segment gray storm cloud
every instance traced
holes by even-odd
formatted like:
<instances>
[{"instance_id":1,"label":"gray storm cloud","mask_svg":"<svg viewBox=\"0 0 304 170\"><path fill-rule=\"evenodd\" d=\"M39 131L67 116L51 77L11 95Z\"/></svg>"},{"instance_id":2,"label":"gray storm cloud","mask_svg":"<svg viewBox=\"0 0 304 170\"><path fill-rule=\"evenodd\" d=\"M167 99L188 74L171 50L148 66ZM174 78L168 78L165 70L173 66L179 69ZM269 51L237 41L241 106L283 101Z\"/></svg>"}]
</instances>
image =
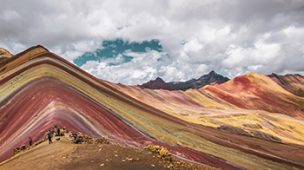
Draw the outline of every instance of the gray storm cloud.
<instances>
[{"instance_id":1,"label":"gray storm cloud","mask_svg":"<svg viewBox=\"0 0 304 170\"><path fill-rule=\"evenodd\" d=\"M122 0L71 0L67 1L55 0L2 0L0 8L0 46L8 49L14 53L19 52L33 45L41 44L71 61L85 52L95 50L103 40L120 38L132 41L140 41L152 39L159 39L164 49L163 53L150 52L146 54L139 54L134 61L116 66L108 66L101 62L93 61L86 64L82 68L98 77L111 81L132 84L141 83L153 78L160 76L169 81L175 81L184 80L199 76L211 70L215 70L227 76L234 76L250 71L268 74L273 72L280 73L304 73L304 1L300 0L219 0L132 0L128 1ZM156 60L163 56L167 56L166 60Z\"/></svg>"}]
</instances>

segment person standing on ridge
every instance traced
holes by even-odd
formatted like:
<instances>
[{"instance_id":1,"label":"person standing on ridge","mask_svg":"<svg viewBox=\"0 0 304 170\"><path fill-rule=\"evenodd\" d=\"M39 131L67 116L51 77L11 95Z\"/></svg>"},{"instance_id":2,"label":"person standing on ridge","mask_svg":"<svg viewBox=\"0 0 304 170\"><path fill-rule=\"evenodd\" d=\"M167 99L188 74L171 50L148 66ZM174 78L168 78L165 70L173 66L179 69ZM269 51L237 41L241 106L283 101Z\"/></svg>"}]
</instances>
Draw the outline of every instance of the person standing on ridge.
<instances>
[{"instance_id":1,"label":"person standing on ridge","mask_svg":"<svg viewBox=\"0 0 304 170\"><path fill-rule=\"evenodd\" d=\"M29 137L28 142L29 146L32 146L32 139L33 138Z\"/></svg>"},{"instance_id":2,"label":"person standing on ridge","mask_svg":"<svg viewBox=\"0 0 304 170\"><path fill-rule=\"evenodd\" d=\"M60 128L57 126L55 126L55 130L56 136L60 136L61 135L60 132Z\"/></svg>"},{"instance_id":3,"label":"person standing on ridge","mask_svg":"<svg viewBox=\"0 0 304 170\"><path fill-rule=\"evenodd\" d=\"M47 136L49 141L49 145L50 143L51 145L52 141L53 134L51 130L48 130Z\"/></svg>"}]
</instances>

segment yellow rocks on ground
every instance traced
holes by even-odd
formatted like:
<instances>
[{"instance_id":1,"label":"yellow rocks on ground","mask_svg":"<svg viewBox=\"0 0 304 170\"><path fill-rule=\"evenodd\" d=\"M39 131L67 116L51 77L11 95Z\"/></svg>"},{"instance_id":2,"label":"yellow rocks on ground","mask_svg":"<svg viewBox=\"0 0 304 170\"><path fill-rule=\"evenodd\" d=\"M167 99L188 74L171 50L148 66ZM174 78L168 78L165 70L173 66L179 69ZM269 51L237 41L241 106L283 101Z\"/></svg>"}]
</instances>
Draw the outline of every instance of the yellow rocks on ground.
<instances>
[{"instance_id":1,"label":"yellow rocks on ground","mask_svg":"<svg viewBox=\"0 0 304 170\"><path fill-rule=\"evenodd\" d=\"M165 148L158 145L148 145L143 148L154 153L158 154L162 157L165 157L170 155L169 151Z\"/></svg>"},{"instance_id":2,"label":"yellow rocks on ground","mask_svg":"<svg viewBox=\"0 0 304 170\"><path fill-rule=\"evenodd\" d=\"M169 155L169 151L165 148L161 148L159 152L160 155L164 157Z\"/></svg>"}]
</instances>

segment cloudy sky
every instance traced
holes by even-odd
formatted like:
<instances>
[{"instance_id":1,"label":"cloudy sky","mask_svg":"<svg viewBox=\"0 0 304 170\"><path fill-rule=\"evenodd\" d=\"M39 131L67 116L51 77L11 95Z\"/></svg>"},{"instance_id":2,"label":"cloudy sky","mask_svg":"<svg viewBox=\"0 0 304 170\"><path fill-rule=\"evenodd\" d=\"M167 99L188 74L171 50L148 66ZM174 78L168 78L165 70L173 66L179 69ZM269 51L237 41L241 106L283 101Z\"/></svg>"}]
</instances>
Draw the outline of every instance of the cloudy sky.
<instances>
[{"instance_id":1,"label":"cloudy sky","mask_svg":"<svg viewBox=\"0 0 304 170\"><path fill-rule=\"evenodd\" d=\"M304 0L127 0L21 0L1 0L0 13L0 46L8 49L13 53L21 52L31 46L40 44L100 78L114 82L129 84L139 84L159 76L168 81L180 81L198 77L213 70L226 76L233 77L250 71L267 74L274 72L279 74L292 73L304 74Z\"/></svg>"}]
</instances>

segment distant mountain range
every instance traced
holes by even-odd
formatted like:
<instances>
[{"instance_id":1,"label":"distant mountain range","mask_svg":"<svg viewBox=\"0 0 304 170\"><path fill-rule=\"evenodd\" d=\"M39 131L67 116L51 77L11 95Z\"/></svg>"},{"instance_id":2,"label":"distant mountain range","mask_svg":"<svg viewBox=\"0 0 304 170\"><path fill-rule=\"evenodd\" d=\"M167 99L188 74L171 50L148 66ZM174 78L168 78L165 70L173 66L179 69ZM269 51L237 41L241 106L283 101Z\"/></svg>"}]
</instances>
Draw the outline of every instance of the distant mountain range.
<instances>
[{"instance_id":1,"label":"distant mountain range","mask_svg":"<svg viewBox=\"0 0 304 170\"><path fill-rule=\"evenodd\" d=\"M165 82L164 80L159 77L158 77L154 80L153 80L138 86L142 88L156 89L175 90L184 90L184 91L188 89L198 89L206 85L208 85L214 83L223 83L229 80L229 78L228 78L216 73L215 71L211 71L211 72L205 75L204 75L197 79L193 79L183 82Z\"/></svg>"}]
</instances>

